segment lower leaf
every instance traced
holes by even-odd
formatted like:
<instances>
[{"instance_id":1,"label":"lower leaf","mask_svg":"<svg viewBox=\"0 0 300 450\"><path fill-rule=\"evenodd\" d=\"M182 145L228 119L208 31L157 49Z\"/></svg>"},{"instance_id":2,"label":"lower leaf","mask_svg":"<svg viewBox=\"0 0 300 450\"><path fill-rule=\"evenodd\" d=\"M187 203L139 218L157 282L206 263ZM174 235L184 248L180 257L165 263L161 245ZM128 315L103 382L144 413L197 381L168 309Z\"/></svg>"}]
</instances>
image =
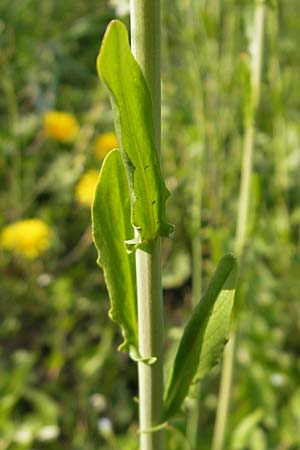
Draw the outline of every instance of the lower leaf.
<instances>
[{"instance_id":1,"label":"lower leaf","mask_svg":"<svg viewBox=\"0 0 300 450\"><path fill-rule=\"evenodd\" d=\"M130 197L127 178L121 155L118 150L113 150L105 158L96 188L92 210L93 238L98 251L98 263L103 269L111 303L110 318L121 326L124 341L119 349L129 351L134 357L138 356L137 306L136 289L135 255L126 252L125 240L133 238L134 233L130 218Z\"/></svg>"},{"instance_id":2,"label":"lower leaf","mask_svg":"<svg viewBox=\"0 0 300 450\"><path fill-rule=\"evenodd\" d=\"M164 399L164 421L178 412L187 394L192 383L204 377L218 361L224 348L229 333L230 321L233 306L235 290L235 283L236 261L232 255L226 255L221 260L215 272L205 293L195 308L190 319L185 327L175 359L170 378Z\"/></svg>"}]
</instances>

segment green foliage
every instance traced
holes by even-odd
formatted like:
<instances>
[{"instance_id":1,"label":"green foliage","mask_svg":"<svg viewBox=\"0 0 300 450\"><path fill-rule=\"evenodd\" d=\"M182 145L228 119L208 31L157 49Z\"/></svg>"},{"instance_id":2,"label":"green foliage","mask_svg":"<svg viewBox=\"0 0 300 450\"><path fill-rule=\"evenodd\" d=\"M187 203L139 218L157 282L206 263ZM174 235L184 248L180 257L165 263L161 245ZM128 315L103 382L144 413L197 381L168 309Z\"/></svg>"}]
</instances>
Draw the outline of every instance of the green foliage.
<instances>
[{"instance_id":1,"label":"green foliage","mask_svg":"<svg viewBox=\"0 0 300 450\"><path fill-rule=\"evenodd\" d=\"M119 21L112 21L106 31L98 58L97 65L99 74L109 90L114 111L115 125L120 147L128 173L132 203L132 225L139 230L139 240L132 240L132 244L143 246L160 236L169 236L173 228L165 222L165 202L169 195L162 176L157 153L154 142L154 130L151 98L149 90L141 70L133 57L129 46L127 28Z\"/></svg>"},{"instance_id":2,"label":"green foliage","mask_svg":"<svg viewBox=\"0 0 300 450\"><path fill-rule=\"evenodd\" d=\"M234 276L236 263L234 257L230 255L226 255L221 260L212 279L205 293L195 308L184 330L175 359L165 396L164 419L167 419L177 413L188 393L191 384L204 377L218 361L221 355L229 333L230 318L233 305L235 291L234 286L235 281Z\"/></svg>"},{"instance_id":3,"label":"green foliage","mask_svg":"<svg viewBox=\"0 0 300 450\"><path fill-rule=\"evenodd\" d=\"M130 351L138 355L137 317L136 279L134 255L126 253L125 240L133 238L133 230L130 220L130 197L126 175L121 156L119 150L113 150L106 157L103 163L98 183L96 188L92 211L93 233L94 241L99 253L98 264L103 268L111 302L110 317L121 326L124 338L124 342L119 349Z\"/></svg>"},{"instance_id":4,"label":"green foliage","mask_svg":"<svg viewBox=\"0 0 300 450\"><path fill-rule=\"evenodd\" d=\"M33 261L25 261L1 250L0 257L0 446L1 450L108 450L137 448L137 405L133 399L137 391L136 367L125 354L114 351L121 338L114 323L107 319L109 300L102 273L95 263L97 255L91 240L89 209L79 206L75 199L75 187L83 171L92 168L99 171L100 163L92 157L96 134L113 130L113 120L108 98L95 70L95 61L100 41L108 22L117 15L107 0L2 0L0 4L0 148L0 228L18 219L37 217L44 219L53 231L54 241L46 256ZM298 0L276 0L274 9L268 8L264 66L261 88L262 99L255 124L257 135L254 163L255 181L259 188L253 203L245 258L242 263L240 291L246 303L240 317L237 364L232 394L233 405L228 426L230 438L246 419L260 409L263 415L250 434L250 450L298 449L300 424L299 360L300 346L299 258L300 194L299 180L300 166L300 113L299 66L300 4ZM243 110L247 100L247 74L240 62L249 49L245 34L245 12L253 7L253 0L212 0L208 2L174 0L171 4L163 0L162 41L163 118L162 163L167 185L172 195L168 201L168 217L176 228L175 239L163 241L164 272L167 276L164 292L168 357L168 366L172 365L183 325L189 318L192 302L190 286L192 202L198 152L204 150L202 223L203 289L207 285L218 260L233 247L244 121ZM43 137L42 114L50 109L72 112L80 123L80 133L74 143L63 144ZM219 370L217 366L201 383L201 447L209 449L216 407ZM52 413L46 418L28 393L29 388L45 395L56 408L56 420ZM114 440L107 442L99 432L98 421L104 416L111 421ZM183 439L171 428L167 432L169 449L184 450ZM52 436L46 441L45 427L52 425ZM185 420L175 424L184 435Z\"/></svg>"}]
</instances>

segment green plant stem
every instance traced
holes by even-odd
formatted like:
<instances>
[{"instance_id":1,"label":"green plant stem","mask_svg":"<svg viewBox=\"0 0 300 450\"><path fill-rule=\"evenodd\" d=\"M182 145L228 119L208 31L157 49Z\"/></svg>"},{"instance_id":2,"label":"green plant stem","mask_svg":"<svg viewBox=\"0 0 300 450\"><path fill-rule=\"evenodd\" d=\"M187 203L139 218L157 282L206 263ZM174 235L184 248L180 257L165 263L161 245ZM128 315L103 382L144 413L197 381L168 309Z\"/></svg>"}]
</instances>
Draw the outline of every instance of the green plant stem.
<instances>
[{"instance_id":1,"label":"green plant stem","mask_svg":"<svg viewBox=\"0 0 300 450\"><path fill-rule=\"evenodd\" d=\"M152 99L156 144L157 151L160 153L161 134L161 11L160 0L131 0L130 5L131 35L131 50L142 70L150 90Z\"/></svg>"},{"instance_id":2,"label":"green plant stem","mask_svg":"<svg viewBox=\"0 0 300 450\"><path fill-rule=\"evenodd\" d=\"M223 363L221 380L216 419L212 446L212 450L220 450L224 448L225 439L226 435L226 430L230 399L230 393L231 389L232 379L234 364L235 346L236 340L236 334L234 330L231 335L228 343L225 349Z\"/></svg>"},{"instance_id":3,"label":"green plant stem","mask_svg":"<svg viewBox=\"0 0 300 450\"><path fill-rule=\"evenodd\" d=\"M235 246L235 253L239 260L242 259L247 236L247 226L249 213L250 191L253 160L253 155L255 131L255 118L260 96L260 90L261 68L263 48L264 20L265 7L262 1L256 1L254 16L254 23L253 36L250 49L251 55L251 100L250 115L246 120L244 138L239 200L238 205L237 224ZM212 450L221 450L224 448L229 410L230 406L230 399L236 349L237 333L236 329L233 329L230 339L224 354L219 396L214 432L213 437Z\"/></svg>"},{"instance_id":4,"label":"green plant stem","mask_svg":"<svg viewBox=\"0 0 300 450\"><path fill-rule=\"evenodd\" d=\"M237 333L235 329L231 333L229 341L225 349L224 353L222 370L218 403L213 439L212 450L220 450L224 449L228 416L230 404L230 398L234 366L236 347ZM248 125L245 131L243 153L242 172L240 190L240 195L238 209L237 232L236 231L235 252L239 259L241 259L245 242L250 194L250 185L252 169L252 164L254 129L252 125Z\"/></svg>"},{"instance_id":5,"label":"green plant stem","mask_svg":"<svg viewBox=\"0 0 300 450\"><path fill-rule=\"evenodd\" d=\"M197 152L192 158L193 171L192 172L192 181L193 185L191 217L192 233L191 241L192 247L192 291L193 305L195 306L202 294L202 237L201 232L202 214L203 174L203 156L205 143L204 108L202 81L198 80L201 73L201 64L199 61L199 45L196 32L198 26L199 4L191 0L187 0L185 5L186 15L185 20L189 30L193 30L192 36L188 42L189 48L187 55L188 84L193 86L194 91L193 102L193 118L197 131L197 135L198 147ZM197 450L199 441L200 404L201 386L199 382L192 390L187 406L186 434L191 450Z\"/></svg>"},{"instance_id":6,"label":"green plant stem","mask_svg":"<svg viewBox=\"0 0 300 450\"><path fill-rule=\"evenodd\" d=\"M193 398L190 398L188 402L187 418L186 433L187 437L191 450L197 450L199 435L200 408L201 384L197 384L193 394Z\"/></svg>"},{"instance_id":7,"label":"green plant stem","mask_svg":"<svg viewBox=\"0 0 300 450\"><path fill-rule=\"evenodd\" d=\"M195 161L194 184L192 203L192 224L193 236L191 240L192 246L192 291L193 305L195 306L202 294L202 240L201 231L202 213L203 169L202 165L203 157L203 143L204 139L202 131L202 125L199 112L203 110L202 103L197 95L195 97L195 121L199 135L199 147L197 157ZM198 446L199 434L200 406L201 384L197 384L193 390L192 394L192 398L189 399L187 415L187 437L192 450L197 450Z\"/></svg>"},{"instance_id":8,"label":"green plant stem","mask_svg":"<svg viewBox=\"0 0 300 450\"><path fill-rule=\"evenodd\" d=\"M136 255L138 310L139 348L141 356L146 358L153 356L157 358L154 364L149 365L143 362L138 362L139 390L140 450L164 450L164 430L152 431L150 430L161 422L163 407L163 346L164 336L163 305L161 279L161 248L160 239L158 239L149 245L147 251L137 250ZM160 63L160 0L131 0L130 8L131 26L131 41L132 51L143 72L152 96L156 146L158 152L160 153L161 116Z\"/></svg>"},{"instance_id":9,"label":"green plant stem","mask_svg":"<svg viewBox=\"0 0 300 450\"><path fill-rule=\"evenodd\" d=\"M251 180L252 168L253 150L254 138L254 128L252 124L249 124L245 131L243 146L243 157L241 173L240 190L240 195L238 207L238 215L236 235L235 246L235 253L240 257L242 256L243 250L245 244L247 227L248 213L249 209L250 193Z\"/></svg>"}]
</instances>

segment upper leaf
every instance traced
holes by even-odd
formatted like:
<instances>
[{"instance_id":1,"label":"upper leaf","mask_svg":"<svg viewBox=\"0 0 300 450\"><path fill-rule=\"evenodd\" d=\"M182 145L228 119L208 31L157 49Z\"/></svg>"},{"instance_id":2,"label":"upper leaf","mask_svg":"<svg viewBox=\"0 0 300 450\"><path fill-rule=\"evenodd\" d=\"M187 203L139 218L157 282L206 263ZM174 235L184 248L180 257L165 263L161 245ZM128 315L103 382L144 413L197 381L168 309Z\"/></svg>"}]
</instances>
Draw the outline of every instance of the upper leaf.
<instances>
[{"instance_id":1,"label":"upper leaf","mask_svg":"<svg viewBox=\"0 0 300 450\"><path fill-rule=\"evenodd\" d=\"M124 342L120 348L129 351L133 354L137 354L138 350L137 313L135 256L127 254L124 239L132 237L134 232L130 220L130 197L127 178L119 150L113 150L105 157L96 189L92 209L93 238L99 254L97 263L102 266L111 301L110 317L122 327Z\"/></svg>"},{"instance_id":2,"label":"upper leaf","mask_svg":"<svg viewBox=\"0 0 300 450\"><path fill-rule=\"evenodd\" d=\"M158 156L154 142L154 129L151 97L150 92L141 70L133 56L130 49L127 30L124 24L118 20L114 20L109 25L105 34L97 61L97 66L99 74L109 90L114 113L116 131L120 148L127 170L131 192L132 208L131 222L139 231L140 240L142 244L155 239L158 235L170 235L171 227L165 222L165 202L169 195L162 176Z\"/></svg>"},{"instance_id":3,"label":"upper leaf","mask_svg":"<svg viewBox=\"0 0 300 450\"><path fill-rule=\"evenodd\" d=\"M215 272L205 293L195 308L189 321L185 327L175 359L167 389L165 394L164 407L164 420L177 413L188 393L190 387L192 383L204 377L218 361L225 345L229 331L231 313L232 311L235 291L234 286L236 267L236 259L231 255L226 255L221 260Z\"/></svg>"}]
</instances>

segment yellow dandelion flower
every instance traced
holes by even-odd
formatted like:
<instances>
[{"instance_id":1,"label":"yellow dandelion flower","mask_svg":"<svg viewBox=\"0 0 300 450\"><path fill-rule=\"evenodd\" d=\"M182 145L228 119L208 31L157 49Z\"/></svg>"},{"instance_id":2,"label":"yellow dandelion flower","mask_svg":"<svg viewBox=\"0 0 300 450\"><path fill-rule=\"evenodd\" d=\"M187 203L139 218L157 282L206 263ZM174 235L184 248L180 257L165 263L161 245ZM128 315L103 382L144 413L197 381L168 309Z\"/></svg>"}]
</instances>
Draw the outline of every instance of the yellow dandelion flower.
<instances>
[{"instance_id":1,"label":"yellow dandelion flower","mask_svg":"<svg viewBox=\"0 0 300 450\"><path fill-rule=\"evenodd\" d=\"M80 179L76 186L75 192L75 196L78 202L85 206L91 206L93 199L95 189L98 178L98 170L91 169L84 173Z\"/></svg>"},{"instance_id":2,"label":"yellow dandelion flower","mask_svg":"<svg viewBox=\"0 0 300 450\"><path fill-rule=\"evenodd\" d=\"M63 142L67 142L72 141L75 137L79 129L78 123L75 117L71 114L63 112L53 111L48 111L44 116L43 122L44 124L44 132L46 136L58 141Z\"/></svg>"},{"instance_id":3,"label":"yellow dandelion flower","mask_svg":"<svg viewBox=\"0 0 300 450\"><path fill-rule=\"evenodd\" d=\"M24 220L18 221L4 227L0 235L0 245L3 249L11 251L28 259L35 259L49 248L51 244L51 236L52 234L50 229L46 223L39 219L28 219Z\"/></svg>"},{"instance_id":4,"label":"yellow dandelion flower","mask_svg":"<svg viewBox=\"0 0 300 450\"><path fill-rule=\"evenodd\" d=\"M95 157L99 160L103 160L108 152L114 148L118 147L118 144L116 136L114 132L109 132L101 134L96 138L95 142L94 153Z\"/></svg>"}]
</instances>

